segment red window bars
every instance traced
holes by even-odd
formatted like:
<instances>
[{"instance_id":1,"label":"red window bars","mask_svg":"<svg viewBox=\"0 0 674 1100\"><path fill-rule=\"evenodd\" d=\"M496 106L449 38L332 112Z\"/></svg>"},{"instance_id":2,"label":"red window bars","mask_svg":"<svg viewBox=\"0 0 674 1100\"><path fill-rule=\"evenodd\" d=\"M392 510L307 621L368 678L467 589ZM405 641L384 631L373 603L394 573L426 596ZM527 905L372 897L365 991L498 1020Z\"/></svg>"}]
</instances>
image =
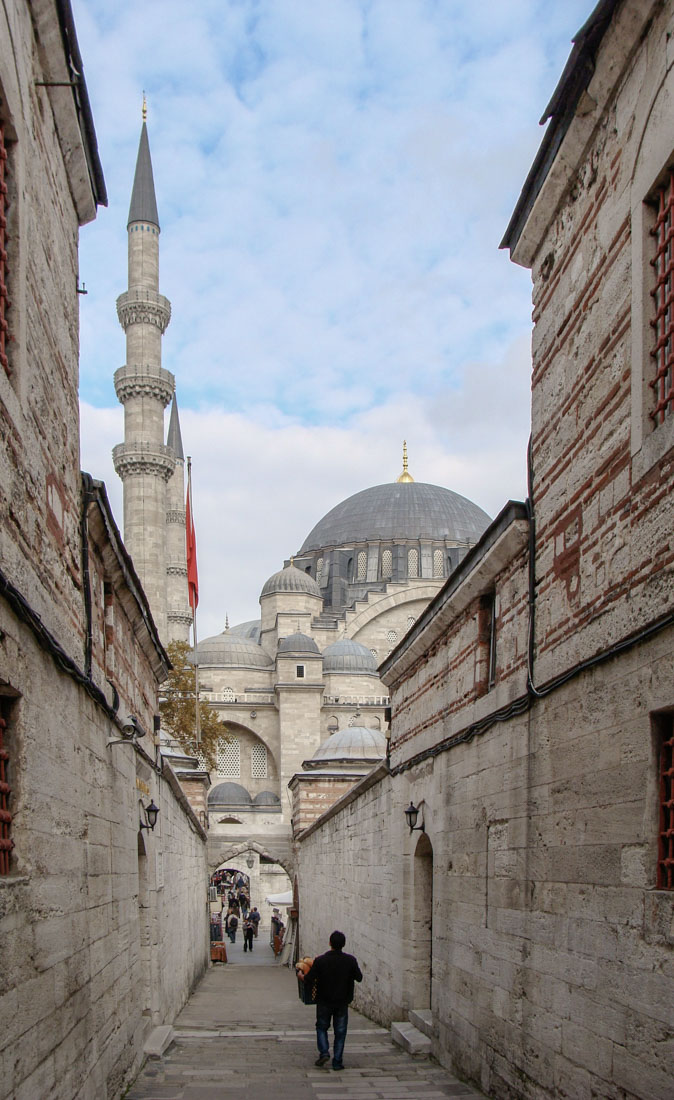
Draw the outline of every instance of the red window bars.
<instances>
[{"instance_id":1,"label":"red window bars","mask_svg":"<svg viewBox=\"0 0 674 1100\"><path fill-rule=\"evenodd\" d=\"M658 847L657 889L674 889L674 722L670 719L667 734L670 739L662 741L660 763L660 813Z\"/></svg>"},{"instance_id":2,"label":"red window bars","mask_svg":"<svg viewBox=\"0 0 674 1100\"><path fill-rule=\"evenodd\" d=\"M0 717L0 875L8 875L10 868L10 860L13 843L11 836L11 826L12 818L9 809L9 800L11 789L7 781L7 766L9 755L3 744L3 737L6 726L5 721Z\"/></svg>"},{"instance_id":3,"label":"red window bars","mask_svg":"<svg viewBox=\"0 0 674 1100\"><path fill-rule=\"evenodd\" d=\"M651 323L654 330L655 344L651 352L655 361L656 373L650 384L655 396L655 405L649 415L656 425L662 424L667 416L674 411L674 249L673 245L674 231L674 171L670 171L668 181L659 191L657 200L658 204L656 223L651 232L656 241L656 252L652 262L656 275L656 285L652 292L655 308L655 317Z\"/></svg>"},{"instance_id":4,"label":"red window bars","mask_svg":"<svg viewBox=\"0 0 674 1100\"><path fill-rule=\"evenodd\" d=\"M7 155L4 125L0 121L0 363L8 375L11 373L7 352L9 337L8 325L6 316L11 304L8 298L6 281L7 273L7 252L6 213L9 205L7 195Z\"/></svg>"}]
</instances>

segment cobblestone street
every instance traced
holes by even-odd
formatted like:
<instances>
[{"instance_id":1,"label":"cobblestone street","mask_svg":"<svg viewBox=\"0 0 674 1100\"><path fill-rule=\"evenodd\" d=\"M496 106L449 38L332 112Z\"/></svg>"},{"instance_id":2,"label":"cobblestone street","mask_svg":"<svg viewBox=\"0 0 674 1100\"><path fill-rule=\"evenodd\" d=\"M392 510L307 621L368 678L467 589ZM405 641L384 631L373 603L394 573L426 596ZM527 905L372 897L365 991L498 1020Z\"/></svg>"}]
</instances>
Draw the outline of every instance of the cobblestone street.
<instances>
[{"instance_id":1,"label":"cobblestone street","mask_svg":"<svg viewBox=\"0 0 674 1100\"><path fill-rule=\"evenodd\" d=\"M269 946L260 936L252 955L243 955L242 944L227 945L229 963L211 968L175 1022L176 1041L161 1059L150 1059L127 1094L127 1100L225 1100L239 1096L244 1100L441 1100L451 1097L479 1097L483 1094L460 1082L428 1058L410 1056L392 1043L389 1032L351 1010L343 1073L313 1065L317 1056L314 1022L314 1009L299 1002L294 972L275 964Z\"/></svg>"}]
</instances>

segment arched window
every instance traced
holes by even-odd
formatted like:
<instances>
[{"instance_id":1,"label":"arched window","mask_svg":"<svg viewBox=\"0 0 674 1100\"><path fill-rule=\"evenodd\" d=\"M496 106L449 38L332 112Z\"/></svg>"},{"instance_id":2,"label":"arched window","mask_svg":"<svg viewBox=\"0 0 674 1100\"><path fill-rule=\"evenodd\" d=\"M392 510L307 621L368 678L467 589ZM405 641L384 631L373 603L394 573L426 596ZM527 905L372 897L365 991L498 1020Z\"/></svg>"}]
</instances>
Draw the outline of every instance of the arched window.
<instances>
[{"instance_id":1,"label":"arched window","mask_svg":"<svg viewBox=\"0 0 674 1100\"><path fill-rule=\"evenodd\" d=\"M415 617L413 616L408 616L407 621L407 628L408 630L413 626L416 621Z\"/></svg>"},{"instance_id":2,"label":"arched window","mask_svg":"<svg viewBox=\"0 0 674 1100\"><path fill-rule=\"evenodd\" d=\"M408 577L418 577L418 551L415 547L408 550Z\"/></svg>"},{"instance_id":3,"label":"arched window","mask_svg":"<svg viewBox=\"0 0 674 1100\"><path fill-rule=\"evenodd\" d=\"M367 556L365 551L359 551L357 558L357 577L358 581L365 581L367 574Z\"/></svg>"},{"instance_id":4,"label":"arched window","mask_svg":"<svg viewBox=\"0 0 674 1100\"><path fill-rule=\"evenodd\" d=\"M323 557L319 557L317 561L316 568L316 583L320 586L322 578L323 566Z\"/></svg>"},{"instance_id":5,"label":"arched window","mask_svg":"<svg viewBox=\"0 0 674 1100\"><path fill-rule=\"evenodd\" d=\"M347 564L347 581L352 582L354 578L354 567L353 558L349 558Z\"/></svg>"},{"instance_id":6,"label":"arched window","mask_svg":"<svg viewBox=\"0 0 674 1100\"><path fill-rule=\"evenodd\" d=\"M444 555L442 549L436 549L433 554L433 578L441 578L444 574Z\"/></svg>"},{"instance_id":7,"label":"arched window","mask_svg":"<svg viewBox=\"0 0 674 1100\"><path fill-rule=\"evenodd\" d=\"M392 629L387 632L387 639L389 643L393 643L397 642L398 636L396 629Z\"/></svg>"},{"instance_id":8,"label":"arched window","mask_svg":"<svg viewBox=\"0 0 674 1100\"><path fill-rule=\"evenodd\" d=\"M235 696L234 691L232 687L225 687L223 691L223 702L232 702L235 700Z\"/></svg>"},{"instance_id":9,"label":"arched window","mask_svg":"<svg viewBox=\"0 0 674 1100\"><path fill-rule=\"evenodd\" d=\"M240 778L241 768L241 761L240 742L239 738L232 738L227 741L219 740L217 744L216 755L216 763L218 775L226 778Z\"/></svg>"},{"instance_id":10,"label":"arched window","mask_svg":"<svg viewBox=\"0 0 674 1100\"><path fill-rule=\"evenodd\" d=\"M382 578L390 578L392 575L392 552L390 549L386 549L382 552L381 563L381 572Z\"/></svg>"},{"instance_id":11,"label":"arched window","mask_svg":"<svg viewBox=\"0 0 674 1100\"><path fill-rule=\"evenodd\" d=\"M331 734L337 731L339 727L337 716L333 715L328 718L327 728L329 733Z\"/></svg>"}]
</instances>

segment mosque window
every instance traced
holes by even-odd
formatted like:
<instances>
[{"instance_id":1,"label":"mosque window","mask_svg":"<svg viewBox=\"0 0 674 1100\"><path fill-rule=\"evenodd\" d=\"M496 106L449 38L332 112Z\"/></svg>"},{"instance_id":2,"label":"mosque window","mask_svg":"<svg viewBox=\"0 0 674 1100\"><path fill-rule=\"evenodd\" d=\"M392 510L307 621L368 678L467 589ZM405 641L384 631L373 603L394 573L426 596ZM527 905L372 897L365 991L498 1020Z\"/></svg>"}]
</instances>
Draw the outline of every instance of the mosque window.
<instances>
[{"instance_id":1,"label":"mosque window","mask_svg":"<svg viewBox=\"0 0 674 1100\"><path fill-rule=\"evenodd\" d=\"M657 722L661 729L659 771L659 802L658 855L656 888L662 890L674 890L674 719L671 713L656 716Z\"/></svg>"},{"instance_id":2,"label":"mosque window","mask_svg":"<svg viewBox=\"0 0 674 1100\"><path fill-rule=\"evenodd\" d=\"M323 569L323 564L324 560L322 556L317 560L316 569L316 582L320 585L322 579Z\"/></svg>"},{"instance_id":3,"label":"mosque window","mask_svg":"<svg viewBox=\"0 0 674 1100\"><path fill-rule=\"evenodd\" d=\"M436 549L433 554L433 578L441 578L444 574L444 555L442 549Z\"/></svg>"},{"instance_id":4,"label":"mosque window","mask_svg":"<svg viewBox=\"0 0 674 1100\"><path fill-rule=\"evenodd\" d=\"M235 701L235 695L234 691L232 687L225 687L223 691L222 696L224 702L231 702Z\"/></svg>"},{"instance_id":5,"label":"mosque window","mask_svg":"<svg viewBox=\"0 0 674 1100\"><path fill-rule=\"evenodd\" d=\"M415 547L408 550L408 577L418 577L418 551Z\"/></svg>"},{"instance_id":6,"label":"mosque window","mask_svg":"<svg viewBox=\"0 0 674 1100\"><path fill-rule=\"evenodd\" d=\"M407 621L407 627L408 631L415 623L417 619L413 616L408 616Z\"/></svg>"},{"instance_id":7,"label":"mosque window","mask_svg":"<svg viewBox=\"0 0 674 1100\"><path fill-rule=\"evenodd\" d=\"M662 424L674 411L674 204L674 170L670 170L666 183L658 191L656 197L657 207L656 220L651 232L656 244L652 264L656 278L655 287L652 292L654 311L652 323L654 342L651 352L655 373L649 383L654 395L650 416L655 426Z\"/></svg>"},{"instance_id":8,"label":"mosque window","mask_svg":"<svg viewBox=\"0 0 674 1100\"><path fill-rule=\"evenodd\" d=\"M302 665L296 665L296 674L297 678L305 678L305 667L302 663Z\"/></svg>"},{"instance_id":9,"label":"mosque window","mask_svg":"<svg viewBox=\"0 0 674 1100\"><path fill-rule=\"evenodd\" d=\"M328 720L327 727L329 734L337 731L339 727L338 720L336 715L331 715Z\"/></svg>"},{"instance_id":10,"label":"mosque window","mask_svg":"<svg viewBox=\"0 0 674 1100\"><path fill-rule=\"evenodd\" d=\"M9 769L9 756L6 733L7 726L4 718L0 716L0 876L8 875L10 871L11 853L14 843L11 837L12 815L10 809L10 801L11 791Z\"/></svg>"},{"instance_id":11,"label":"mosque window","mask_svg":"<svg viewBox=\"0 0 674 1100\"><path fill-rule=\"evenodd\" d=\"M386 549L382 552L381 563L381 572L382 578L390 578L392 575L392 565L393 567L392 552L390 549Z\"/></svg>"},{"instance_id":12,"label":"mosque window","mask_svg":"<svg viewBox=\"0 0 674 1100\"><path fill-rule=\"evenodd\" d=\"M371 651L372 656L376 659L378 658L378 651L376 648L372 648Z\"/></svg>"},{"instance_id":13,"label":"mosque window","mask_svg":"<svg viewBox=\"0 0 674 1100\"><path fill-rule=\"evenodd\" d=\"M254 779L263 779L268 777L268 763L266 746L262 744L254 744L251 749L251 777Z\"/></svg>"},{"instance_id":14,"label":"mosque window","mask_svg":"<svg viewBox=\"0 0 674 1100\"><path fill-rule=\"evenodd\" d=\"M367 574L367 556L365 551L360 551L357 556L357 581L365 581Z\"/></svg>"},{"instance_id":15,"label":"mosque window","mask_svg":"<svg viewBox=\"0 0 674 1100\"><path fill-rule=\"evenodd\" d=\"M348 722L348 726L351 728L355 726L357 721L356 715L351 715L349 718Z\"/></svg>"},{"instance_id":16,"label":"mosque window","mask_svg":"<svg viewBox=\"0 0 674 1100\"><path fill-rule=\"evenodd\" d=\"M241 753L240 740L237 738L232 738L226 741L220 739L217 744L216 757L217 769L218 775L227 778L240 778L241 768Z\"/></svg>"},{"instance_id":17,"label":"mosque window","mask_svg":"<svg viewBox=\"0 0 674 1100\"><path fill-rule=\"evenodd\" d=\"M353 558L349 558L347 564L347 580L351 583L354 579L354 565Z\"/></svg>"},{"instance_id":18,"label":"mosque window","mask_svg":"<svg viewBox=\"0 0 674 1100\"><path fill-rule=\"evenodd\" d=\"M396 642L398 638L398 632L394 629L392 629L387 632L387 638L388 642L392 644Z\"/></svg>"}]
</instances>

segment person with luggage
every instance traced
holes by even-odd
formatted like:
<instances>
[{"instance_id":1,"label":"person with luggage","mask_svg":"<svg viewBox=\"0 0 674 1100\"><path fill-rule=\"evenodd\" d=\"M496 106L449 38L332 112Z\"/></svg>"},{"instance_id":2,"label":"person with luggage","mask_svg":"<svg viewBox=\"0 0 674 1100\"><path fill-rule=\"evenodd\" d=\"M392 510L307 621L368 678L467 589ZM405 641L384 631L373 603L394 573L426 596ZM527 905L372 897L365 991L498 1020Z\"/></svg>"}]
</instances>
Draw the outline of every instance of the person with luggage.
<instances>
[{"instance_id":1,"label":"person with luggage","mask_svg":"<svg viewBox=\"0 0 674 1100\"><path fill-rule=\"evenodd\" d=\"M330 950L314 959L313 966L304 974L300 971L297 977L306 982L315 982L317 986L316 997L316 1031L319 1056L315 1063L319 1067L324 1065L330 1060L328 1030L332 1021L334 1036L332 1066L335 1071L343 1070L343 1053L348 1023L348 1006L354 996L354 981L362 981L362 973L355 957L343 951L346 939L342 932L334 930L329 939Z\"/></svg>"}]
</instances>

